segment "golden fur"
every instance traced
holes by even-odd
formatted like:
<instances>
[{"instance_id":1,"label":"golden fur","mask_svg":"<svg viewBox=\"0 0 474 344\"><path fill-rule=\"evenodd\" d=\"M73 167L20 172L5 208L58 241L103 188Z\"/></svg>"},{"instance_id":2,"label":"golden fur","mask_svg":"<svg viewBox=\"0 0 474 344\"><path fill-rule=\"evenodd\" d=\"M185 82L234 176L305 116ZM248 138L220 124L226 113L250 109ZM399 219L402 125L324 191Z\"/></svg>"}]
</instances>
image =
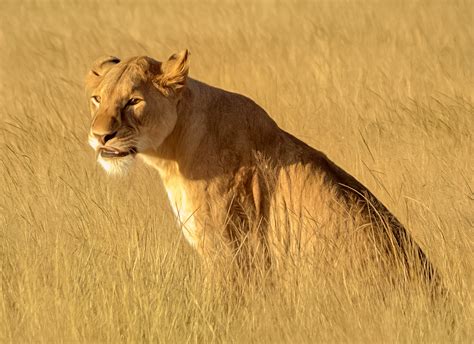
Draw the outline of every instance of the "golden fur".
<instances>
[{"instance_id":1,"label":"golden fur","mask_svg":"<svg viewBox=\"0 0 474 344\"><path fill-rule=\"evenodd\" d=\"M234 257L259 251L266 265L282 266L288 258L310 252L314 255L324 247L340 252L363 251L368 259L385 262L430 279L435 272L422 251L395 217L361 184L333 163L322 153L312 148L278 127L262 108L244 96L212 87L188 77L189 53L185 50L162 63L148 57L137 57L121 62L118 58L110 57L99 59L93 66L86 79L86 88L91 96L92 121L89 142L98 153L99 162L110 172L124 172L137 156L158 170L165 187L172 208L187 240L204 257L211 257L213 253L222 253L222 249ZM239 259L240 264L249 265L248 259Z\"/></svg>"}]
</instances>

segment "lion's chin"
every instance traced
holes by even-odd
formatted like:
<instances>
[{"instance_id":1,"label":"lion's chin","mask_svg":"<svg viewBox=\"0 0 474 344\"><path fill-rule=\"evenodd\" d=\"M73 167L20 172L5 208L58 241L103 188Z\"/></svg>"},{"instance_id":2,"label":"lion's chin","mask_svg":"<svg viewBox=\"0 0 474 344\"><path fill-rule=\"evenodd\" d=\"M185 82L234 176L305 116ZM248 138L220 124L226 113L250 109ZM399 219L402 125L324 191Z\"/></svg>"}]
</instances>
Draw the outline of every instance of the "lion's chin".
<instances>
[{"instance_id":1,"label":"lion's chin","mask_svg":"<svg viewBox=\"0 0 474 344\"><path fill-rule=\"evenodd\" d=\"M99 153L98 157L98 161L107 173L111 175L123 175L127 174L134 161L134 156L132 154L123 157L107 158L102 157Z\"/></svg>"}]
</instances>

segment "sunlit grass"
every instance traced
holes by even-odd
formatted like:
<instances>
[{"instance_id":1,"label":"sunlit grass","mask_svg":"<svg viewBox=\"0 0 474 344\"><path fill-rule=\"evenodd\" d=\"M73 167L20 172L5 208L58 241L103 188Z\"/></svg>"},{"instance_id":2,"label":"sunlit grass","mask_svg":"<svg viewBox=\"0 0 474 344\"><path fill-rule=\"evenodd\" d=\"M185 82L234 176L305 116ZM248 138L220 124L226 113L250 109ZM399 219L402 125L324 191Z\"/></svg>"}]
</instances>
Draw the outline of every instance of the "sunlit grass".
<instances>
[{"instance_id":1,"label":"sunlit grass","mask_svg":"<svg viewBox=\"0 0 474 344\"><path fill-rule=\"evenodd\" d=\"M469 1L369 2L190 1L138 2L13 2L0 2L0 92L2 99L0 130L0 340L6 342L214 342L471 342L473 337L472 321L474 192L473 187L473 70L472 5ZM434 303L421 291L396 288L386 295L383 284L365 283L371 277L346 275L343 268L319 265L289 271L287 278L270 287L257 284L237 291L222 270L222 277L203 268L200 259L186 244L176 226L156 171L139 164L128 177L108 178L98 165L86 141L89 119L82 81L89 64L100 55L111 54L123 57L145 54L162 59L185 47L191 50L191 75L207 83L250 96L270 113L280 126L323 152L369 187L409 229L441 273L454 301L447 304Z\"/></svg>"}]
</instances>

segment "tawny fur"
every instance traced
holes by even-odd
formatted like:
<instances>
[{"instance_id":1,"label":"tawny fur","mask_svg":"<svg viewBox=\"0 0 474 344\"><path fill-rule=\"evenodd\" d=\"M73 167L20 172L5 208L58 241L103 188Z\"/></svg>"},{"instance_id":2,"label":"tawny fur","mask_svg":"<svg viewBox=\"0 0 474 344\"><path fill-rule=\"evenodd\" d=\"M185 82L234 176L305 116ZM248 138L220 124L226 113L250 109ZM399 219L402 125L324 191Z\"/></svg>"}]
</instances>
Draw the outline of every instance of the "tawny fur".
<instances>
[{"instance_id":1,"label":"tawny fur","mask_svg":"<svg viewBox=\"0 0 474 344\"><path fill-rule=\"evenodd\" d=\"M331 247L342 252L363 251L367 258L387 262L391 266L401 267L410 274L420 274L427 280L434 279L434 270L423 252L396 218L360 183L333 163L322 153L312 148L278 127L265 111L251 100L241 95L215 88L188 77L189 53L185 51L171 57L167 62L161 63L148 57L136 57L120 63L118 58L108 57L97 60L86 78L86 88L94 100L91 104L92 120L89 141L96 151L106 147L133 153L123 158L101 159L102 164L111 172L125 170L136 156L158 170L168 195L171 206L187 240L205 259L223 253L236 257L247 246L259 251L264 262L270 266L284 265L288 257L311 253L314 260L321 247ZM104 143L99 141L113 132L115 137ZM133 106L126 105L132 97L141 101Z\"/></svg>"}]
</instances>

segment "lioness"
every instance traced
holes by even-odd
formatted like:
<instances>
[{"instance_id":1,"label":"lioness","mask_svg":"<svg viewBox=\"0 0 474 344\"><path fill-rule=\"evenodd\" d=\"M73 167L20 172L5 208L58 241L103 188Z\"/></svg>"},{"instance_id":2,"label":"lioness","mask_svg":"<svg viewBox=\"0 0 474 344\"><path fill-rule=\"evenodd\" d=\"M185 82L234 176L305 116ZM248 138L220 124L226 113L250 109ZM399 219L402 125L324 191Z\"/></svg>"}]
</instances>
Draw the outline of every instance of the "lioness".
<instances>
[{"instance_id":1,"label":"lioness","mask_svg":"<svg viewBox=\"0 0 474 344\"><path fill-rule=\"evenodd\" d=\"M251 100L243 96L210 86L188 77L189 52L185 50L172 56L164 64L146 56L136 57L123 61L115 57L105 57L96 61L86 77L86 89L89 94L92 119L89 136L89 143L97 153L98 162L110 173L124 173L137 157L155 168L161 177L172 208L187 240L203 257L211 257L212 253L225 251L232 256L239 256L244 247L251 247L250 252L259 251L266 264L271 266L284 263L287 257L314 251L315 247L327 246L357 250L362 247L368 259L384 261L413 275L422 276L424 280L432 280L435 272L425 255L400 223L368 189L336 165L324 155L278 127L265 111Z\"/></svg>"}]
</instances>

